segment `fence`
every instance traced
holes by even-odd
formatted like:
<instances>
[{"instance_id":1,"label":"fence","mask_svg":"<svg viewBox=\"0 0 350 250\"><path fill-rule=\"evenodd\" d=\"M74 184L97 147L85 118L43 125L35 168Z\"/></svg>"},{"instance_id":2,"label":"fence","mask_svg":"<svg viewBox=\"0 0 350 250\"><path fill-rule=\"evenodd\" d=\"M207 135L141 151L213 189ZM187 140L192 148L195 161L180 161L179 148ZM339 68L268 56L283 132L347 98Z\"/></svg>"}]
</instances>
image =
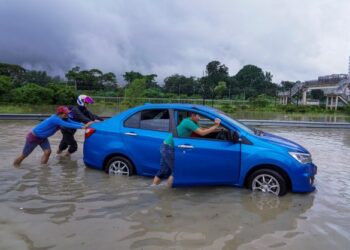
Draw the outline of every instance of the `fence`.
<instances>
[{"instance_id":1,"label":"fence","mask_svg":"<svg viewBox=\"0 0 350 250\"><path fill-rule=\"evenodd\" d=\"M101 103L110 103L117 104L117 106L122 106L131 101L136 104L138 105L146 103L186 103L191 104L204 105L216 107L220 107L222 105L228 105L232 106L234 105L238 106L242 105L247 104L250 102L246 100L217 99L194 99L172 98L131 98L125 99L125 97L111 97L97 96L93 96L93 98L96 102Z\"/></svg>"}]
</instances>

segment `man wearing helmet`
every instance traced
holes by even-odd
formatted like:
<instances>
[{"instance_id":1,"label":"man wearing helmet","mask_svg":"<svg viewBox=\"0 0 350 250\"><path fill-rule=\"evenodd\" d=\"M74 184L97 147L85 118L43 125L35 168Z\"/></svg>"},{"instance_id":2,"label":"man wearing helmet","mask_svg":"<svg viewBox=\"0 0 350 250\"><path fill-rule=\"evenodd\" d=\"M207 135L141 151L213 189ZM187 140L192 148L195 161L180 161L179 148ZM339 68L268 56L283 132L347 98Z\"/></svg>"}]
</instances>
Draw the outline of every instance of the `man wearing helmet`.
<instances>
[{"instance_id":1,"label":"man wearing helmet","mask_svg":"<svg viewBox=\"0 0 350 250\"><path fill-rule=\"evenodd\" d=\"M69 110L66 106L59 106L57 109L55 114L46 119L40 123L30 131L27 135L25 145L23 149L22 154L16 158L13 164L18 167L24 159L39 145L42 149L44 153L41 159L41 164L47 164L48 160L51 153L51 149L48 137L52 136L58 129L63 127L67 128L76 129L80 129L88 127L91 123L84 124L73 121L68 118Z\"/></svg>"},{"instance_id":2,"label":"man wearing helmet","mask_svg":"<svg viewBox=\"0 0 350 250\"><path fill-rule=\"evenodd\" d=\"M101 121L104 120L87 109L88 104L93 104L94 102L93 98L89 96L85 95L80 95L77 99L77 106L72 107L69 116L72 120L76 122L80 122L85 124L90 122ZM60 154L63 151L68 148L67 155L72 154L77 151L78 147L77 143L74 137L76 130L77 129L61 128L61 131L63 136L56 154Z\"/></svg>"}]
</instances>

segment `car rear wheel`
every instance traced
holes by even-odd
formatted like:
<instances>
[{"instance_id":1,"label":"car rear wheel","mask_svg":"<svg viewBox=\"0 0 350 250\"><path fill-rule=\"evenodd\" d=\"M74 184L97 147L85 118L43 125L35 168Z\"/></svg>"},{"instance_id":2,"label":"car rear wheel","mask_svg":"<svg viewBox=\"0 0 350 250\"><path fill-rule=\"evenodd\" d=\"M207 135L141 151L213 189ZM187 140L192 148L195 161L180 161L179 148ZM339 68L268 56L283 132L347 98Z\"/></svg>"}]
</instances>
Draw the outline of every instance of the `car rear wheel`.
<instances>
[{"instance_id":1,"label":"car rear wheel","mask_svg":"<svg viewBox=\"0 0 350 250\"><path fill-rule=\"evenodd\" d=\"M252 173L248 181L249 188L253 191L259 191L264 192L271 193L278 196L283 196L287 191L287 182L283 176L276 171L275 170L267 169L261 169Z\"/></svg>"},{"instance_id":2,"label":"car rear wheel","mask_svg":"<svg viewBox=\"0 0 350 250\"><path fill-rule=\"evenodd\" d=\"M114 156L108 161L105 167L105 170L107 174L112 175L119 175L130 176L134 174L134 170L133 166L129 160L124 157L118 156Z\"/></svg>"}]
</instances>

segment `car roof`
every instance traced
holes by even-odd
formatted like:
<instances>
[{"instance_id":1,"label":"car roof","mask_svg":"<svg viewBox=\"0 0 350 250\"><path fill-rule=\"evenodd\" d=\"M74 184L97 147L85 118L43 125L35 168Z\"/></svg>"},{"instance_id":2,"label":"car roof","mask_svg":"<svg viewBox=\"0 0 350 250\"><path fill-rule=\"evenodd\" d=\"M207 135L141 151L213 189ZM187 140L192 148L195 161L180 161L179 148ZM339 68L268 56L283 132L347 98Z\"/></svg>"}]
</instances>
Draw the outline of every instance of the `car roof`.
<instances>
[{"instance_id":1,"label":"car roof","mask_svg":"<svg viewBox=\"0 0 350 250\"><path fill-rule=\"evenodd\" d=\"M174 103L162 103L158 104L146 103L143 105L134 107L126 110L112 117L112 120L116 119L119 120L123 119L131 114L135 112L138 112L147 109L182 109L193 110L193 109L204 112L217 112L219 111L215 109L207 106L201 105L190 104Z\"/></svg>"},{"instance_id":2,"label":"car roof","mask_svg":"<svg viewBox=\"0 0 350 250\"><path fill-rule=\"evenodd\" d=\"M203 111L212 111L217 112L217 110L211 107L202 105L192 104L174 103L164 103L158 104L146 103L138 108L162 108L175 109L179 109L183 108L188 109L195 109Z\"/></svg>"}]
</instances>

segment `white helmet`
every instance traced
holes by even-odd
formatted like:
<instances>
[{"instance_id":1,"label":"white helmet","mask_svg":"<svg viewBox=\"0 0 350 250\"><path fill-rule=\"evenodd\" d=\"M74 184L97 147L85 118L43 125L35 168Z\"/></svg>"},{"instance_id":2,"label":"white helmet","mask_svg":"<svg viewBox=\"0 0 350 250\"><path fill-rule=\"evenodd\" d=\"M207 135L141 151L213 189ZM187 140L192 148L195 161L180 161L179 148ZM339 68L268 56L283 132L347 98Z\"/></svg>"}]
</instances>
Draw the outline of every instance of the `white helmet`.
<instances>
[{"instance_id":1,"label":"white helmet","mask_svg":"<svg viewBox=\"0 0 350 250\"><path fill-rule=\"evenodd\" d=\"M94 101L92 97L85 95L79 95L79 97L77 99L77 104L80 106L84 106L85 103L89 103L90 104L94 103Z\"/></svg>"}]
</instances>

